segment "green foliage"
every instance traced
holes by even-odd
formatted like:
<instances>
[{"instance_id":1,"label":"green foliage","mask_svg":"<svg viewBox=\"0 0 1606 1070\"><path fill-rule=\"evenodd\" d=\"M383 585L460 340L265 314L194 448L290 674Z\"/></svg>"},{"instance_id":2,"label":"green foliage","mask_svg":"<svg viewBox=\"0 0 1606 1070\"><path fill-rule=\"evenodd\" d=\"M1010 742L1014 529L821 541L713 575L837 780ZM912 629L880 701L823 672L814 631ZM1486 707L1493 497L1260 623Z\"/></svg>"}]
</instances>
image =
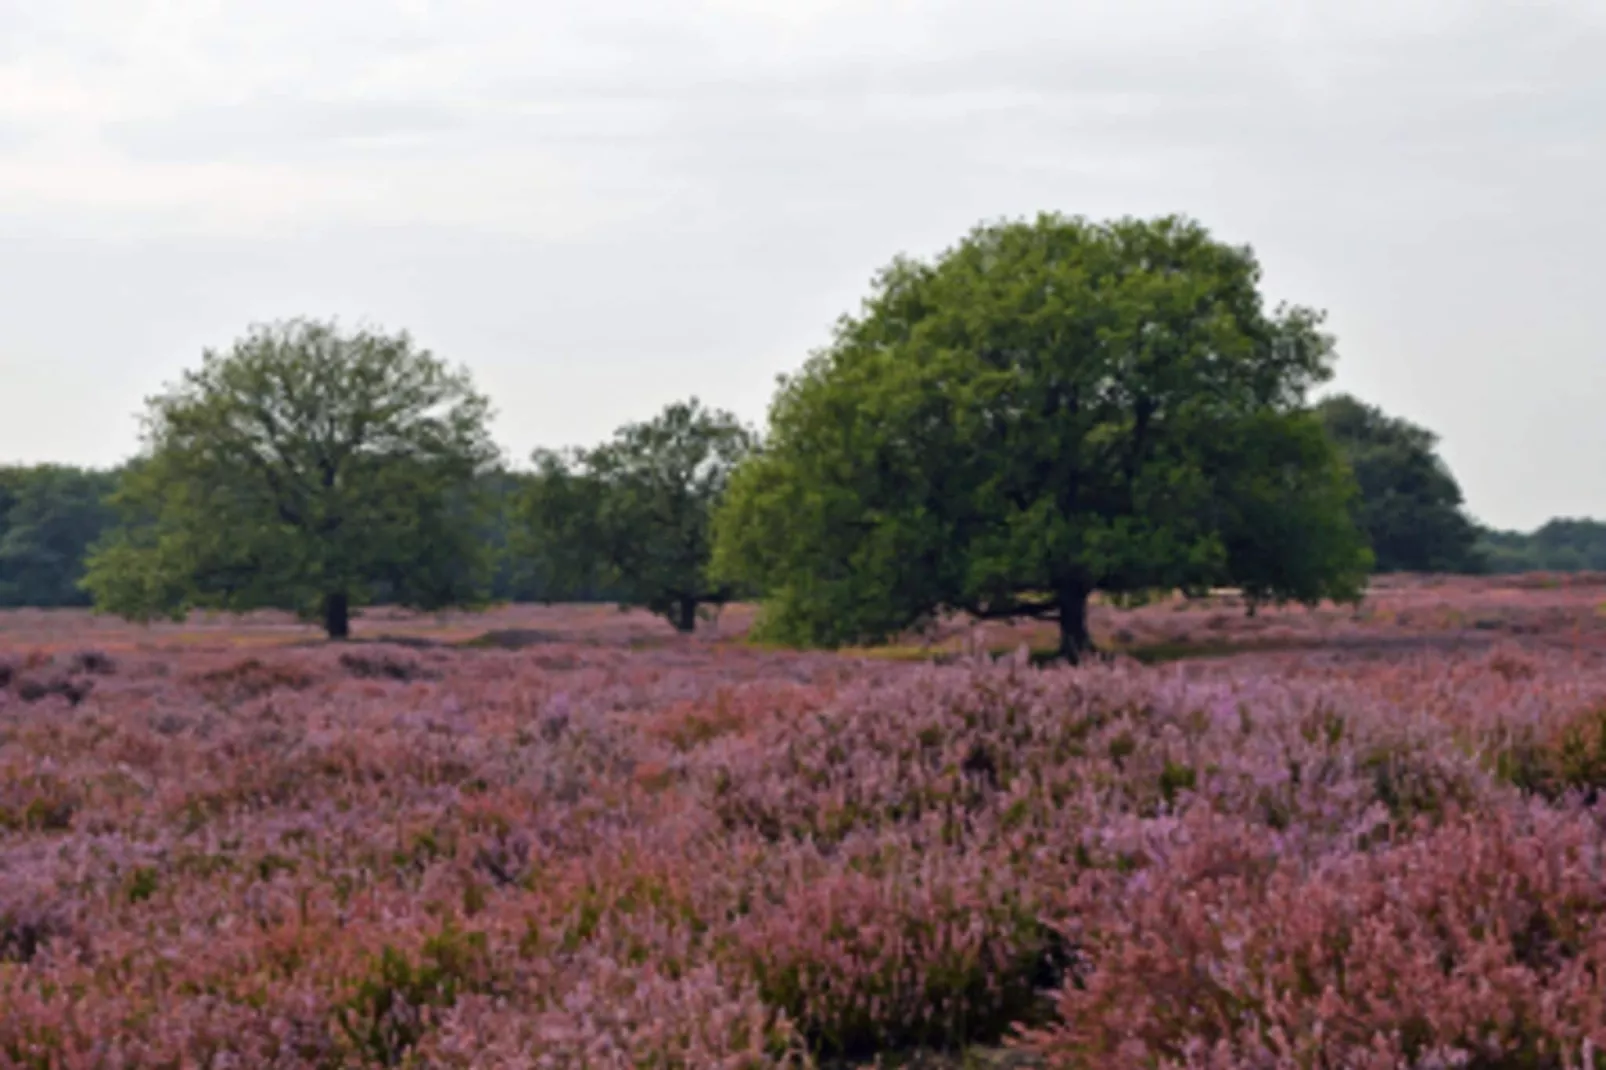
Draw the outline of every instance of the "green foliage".
<instances>
[{"instance_id":1,"label":"green foliage","mask_svg":"<svg viewBox=\"0 0 1606 1070\"><path fill-rule=\"evenodd\" d=\"M1436 451L1437 439L1432 432L1343 394L1325 399L1316 408L1327 431L1355 474L1360 490L1355 519L1369 539L1379 572L1474 572L1482 570L1475 546L1478 531L1462 510L1462 494L1458 484Z\"/></svg>"},{"instance_id":2,"label":"green foliage","mask_svg":"<svg viewBox=\"0 0 1606 1070\"><path fill-rule=\"evenodd\" d=\"M28 799L26 803L13 806L0 804L0 832L29 831L59 832L71 829L81 801L71 786L52 776L35 776L13 781L12 791Z\"/></svg>"},{"instance_id":3,"label":"green foliage","mask_svg":"<svg viewBox=\"0 0 1606 1070\"><path fill-rule=\"evenodd\" d=\"M47 607L88 605L89 597L80 587L87 550L116 520L115 512L105 501L116 485L116 473L56 465L0 468L0 607L28 606Z\"/></svg>"},{"instance_id":4,"label":"green foliage","mask_svg":"<svg viewBox=\"0 0 1606 1070\"><path fill-rule=\"evenodd\" d=\"M1018 1028L1036 1023L1045 1009L1038 990L1049 985L1066 949L1062 939L1019 904L1006 903L979 910L974 904L947 903L930 917L904 912L889 906L873 932L835 924L818 934L834 961L825 962L789 947L764 948L751 963L763 1001L784 1011L816 1055L859 1062L874 1057L877 1065L924 1050L956 1052L975 1044L995 1044ZM975 947L956 946L948 932L959 926L979 928L985 935Z\"/></svg>"},{"instance_id":5,"label":"green foliage","mask_svg":"<svg viewBox=\"0 0 1606 1070\"><path fill-rule=\"evenodd\" d=\"M1295 601L1311 605L1326 597L1357 598L1370 558L1353 518L1357 509L1356 487L1314 414L1265 410L1225 430L1203 450L1206 465L1220 480L1226 572L1252 606L1268 602Z\"/></svg>"},{"instance_id":6,"label":"green foliage","mask_svg":"<svg viewBox=\"0 0 1606 1070\"><path fill-rule=\"evenodd\" d=\"M138 867L131 873L124 890L128 902L135 904L150 900L159 888L159 878L156 869L149 867Z\"/></svg>"},{"instance_id":7,"label":"green foliage","mask_svg":"<svg viewBox=\"0 0 1606 1070\"><path fill-rule=\"evenodd\" d=\"M763 452L737 472L717 524L715 573L768 592L760 633L780 641L824 645L883 640L944 610L963 610L983 618L1031 616L1059 619L1062 653L1073 658L1089 648L1085 603L1094 590L1122 596L1240 582L1259 600L1357 598L1370 560L1348 514L1354 486L1305 406L1306 391L1329 376L1332 346L1313 311L1263 308L1253 253L1217 242L1193 222L1173 218L1100 224L1046 214L1033 221L981 226L931 264L900 258L880 274L861 313L841 320L832 343L782 386L771 408L770 438Z\"/></svg>"},{"instance_id":8,"label":"green foliage","mask_svg":"<svg viewBox=\"0 0 1606 1070\"><path fill-rule=\"evenodd\" d=\"M732 469L753 450L754 436L729 413L705 408L696 398L669 406L653 420L621 427L612 440L587 450L538 451L522 507L517 547L546 576L565 581L550 591L561 598L577 590L604 588L615 591L622 605L646 607L686 633L694 630L700 606L728 602L734 587L709 579L712 515L723 498Z\"/></svg>"},{"instance_id":9,"label":"green foliage","mask_svg":"<svg viewBox=\"0 0 1606 1070\"><path fill-rule=\"evenodd\" d=\"M1521 789L1555 801L1572 792L1579 792L1592 802L1606 786L1606 708L1584 710L1536 730L1514 733L1514 737L1492 750L1488 760L1497 776Z\"/></svg>"},{"instance_id":10,"label":"green foliage","mask_svg":"<svg viewBox=\"0 0 1606 1070\"><path fill-rule=\"evenodd\" d=\"M202 367L148 402L143 454L126 469L114 499L124 523L92 553L84 583L101 609L134 619L181 615L192 606L237 610L283 607L322 621L332 638L346 635L348 608L382 596L396 604L432 609L479 602L488 579L489 558L478 528L484 508L482 476L497 457L486 431L488 407L463 371L452 369L403 335L340 332L334 325L299 320L253 330L226 353L207 351Z\"/></svg>"},{"instance_id":11,"label":"green foliage","mask_svg":"<svg viewBox=\"0 0 1606 1070\"><path fill-rule=\"evenodd\" d=\"M479 539L491 561L490 596L493 601L504 603L530 603L563 600L590 602L611 600L608 592L595 586L567 582L567 577L553 573L544 555L527 553L520 532L522 507L536 477L531 473L499 467L482 478L484 497L489 507L479 524Z\"/></svg>"},{"instance_id":12,"label":"green foliage","mask_svg":"<svg viewBox=\"0 0 1606 1070\"><path fill-rule=\"evenodd\" d=\"M1489 570L1496 573L1606 571L1606 522L1586 519L1557 518L1529 534L1484 529L1479 532L1479 550L1485 559Z\"/></svg>"},{"instance_id":13,"label":"green foliage","mask_svg":"<svg viewBox=\"0 0 1606 1070\"><path fill-rule=\"evenodd\" d=\"M1167 758L1159 779L1159 786L1162 797L1168 806L1174 805L1181 793L1194 791L1197 787L1197 772L1194 767L1175 763Z\"/></svg>"},{"instance_id":14,"label":"green foliage","mask_svg":"<svg viewBox=\"0 0 1606 1070\"><path fill-rule=\"evenodd\" d=\"M362 1065L398 1066L423 1037L430 1024L429 1012L453 1006L461 994L487 991L491 983L490 961L483 933L463 933L449 927L427 941L417 962L392 947L385 947L374 962L370 973L358 981L353 992L337 1010L336 1022Z\"/></svg>"}]
</instances>

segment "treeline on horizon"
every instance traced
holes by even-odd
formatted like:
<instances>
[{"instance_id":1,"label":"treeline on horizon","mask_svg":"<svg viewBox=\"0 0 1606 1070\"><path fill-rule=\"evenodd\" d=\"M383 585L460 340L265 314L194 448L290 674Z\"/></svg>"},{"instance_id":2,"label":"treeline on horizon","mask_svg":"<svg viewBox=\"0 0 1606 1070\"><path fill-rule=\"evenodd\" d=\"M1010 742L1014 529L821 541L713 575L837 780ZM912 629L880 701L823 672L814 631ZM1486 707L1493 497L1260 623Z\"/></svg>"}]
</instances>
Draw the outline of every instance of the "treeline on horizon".
<instances>
[{"instance_id":1,"label":"treeline on horizon","mask_svg":"<svg viewBox=\"0 0 1606 1070\"><path fill-rule=\"evenodd\" d=\"M0 466L0 608L88 608L94 600L81 585L90 550L118 524L118 513L111 500L126 466L107 469L47 463ZM602 603L618 601L619 593L600 581L560 582L546 573L540 559L508 552L513 506L533 478L530 473L504 468L479 477L496 505L481 537L496 550L489 585L489 600L498 603L537 603L559 601ZM382 595L375 604L388 601Z\"/></svg>"},{"instance_id":2,"label":"treeline on horizon","mask_svg":"<svg viewBox=\"0 0 1606 1070\"><path fill-rule=\"evenodd\" d=\"M80 586L89 550L118 520L109 501L123 467L104 469L55 464L0 466L0 608L84 608L92 605L92 596ZM1468 575L1606 571L1606 522L1590 519L1555 518L1529 533L1473 525L1475 541L1459 561L1436 562L1407 553L1378 556L1377 573L1428 571ZM530 472L506 469L485 477L491 492L502 504L484 538L500 549L488 592L492 602L513 604L555 602L604 603L618 602L621 593L603 582L565 582L551 575L541 560L508 553L513 505L534 477ZM1380 495L1371 499L1379 506L1394 499Z\"/></svg>"},{"instance_id":3,"label":"treeline on horizon","mask_svg":"<svg viewBox=\"0 0 1606 1070\"><path fill-rule=\"evenodd\" d=\"M1347 395L1311 397L1331 376L1336 346L1313 309L1264 306L1253 250L1221 243L1183 217L1098 223L1045 213L1033 220L980 225L932 262L899 257L879 273L860 312L838 321L831 343L781 383L762 434L692 397L587 448L536 451L528 468L511 467L487 434L489 406L468 375L398 335L301 320L257 327L148 401L141 453L113 471L51 465L0 467L0 606L87 606L144 621L196 608L290 608L343 639L351 611L369 603L435 608L505 602L610 601L646 608L690 632L707 609L741 597L764 601L760 627L781 641L826 646L893 634L940 611L1059 620L1064 656L1091 648L1084 621L1092 593L1139 601L1155 591L1241 585L1251 603L1358 598L1366 574L1606 570L1606 522L1558 518L1527 534L1476 525L1430 431Z\"/></svg>"},{"instance_id":4,"label":"treeline on horizon","mask_svg":"<svg viewBox=\"0 0 1606 1070\"><path fill-rule=\"evenodd\" d=\"M1606 572L1606 522L1560 516L1530 532L1491 529L1460 516L1460 489L1434 450L1433 434L1340 394L1322 402L1330 431L1343 444L1360 481L1363 513L1371 514L1376 572L1438 572L1455 575L1510 575L1525 572ZM0 467L0 607L88 607L94 599L81 585L89 549L118 522L109 499L124 468L80 468L71 464L12 464ZM589 577L553 577L554 563L510 551L517 504L539 472L500 467L481 477L496 505L482 537L498 550L490 580L490 602L619 602L624 591ZM1472 537L1456 532L1463 524Z\"/></svg>"}]
</instances>

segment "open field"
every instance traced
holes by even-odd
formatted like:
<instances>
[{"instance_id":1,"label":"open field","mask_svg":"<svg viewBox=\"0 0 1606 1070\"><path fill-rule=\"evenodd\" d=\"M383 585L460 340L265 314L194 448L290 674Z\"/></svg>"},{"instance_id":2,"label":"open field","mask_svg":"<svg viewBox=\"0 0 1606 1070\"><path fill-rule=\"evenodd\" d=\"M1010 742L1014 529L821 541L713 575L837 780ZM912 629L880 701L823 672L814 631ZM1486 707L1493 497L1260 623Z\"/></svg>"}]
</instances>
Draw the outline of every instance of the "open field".
<instances>
[{"instance_id":1,"label":"open field","mask_svg":"<svg viewBox=\"0 0 1606 1070\"><path fill-rule=\"evenodd\" d=\"M475 1066L681 1068L885 1064L1069 1067L1606 1067L1606 730L1606 577L1384 582L1361 609L1262 611L1250 619L1229 599L1094 611L1096 638L1132 656L1085 668L1031 668L1027 652L1052 640L1037 627L946 628L880 650L808 655L746 645L747 610L729 610L715 634L680 639L658 620L605 607L521 607L441 618L370 612L343 648L275 615L137 627L66 611L0 614L0 1067Z\"/></svg>"}]
</instances>

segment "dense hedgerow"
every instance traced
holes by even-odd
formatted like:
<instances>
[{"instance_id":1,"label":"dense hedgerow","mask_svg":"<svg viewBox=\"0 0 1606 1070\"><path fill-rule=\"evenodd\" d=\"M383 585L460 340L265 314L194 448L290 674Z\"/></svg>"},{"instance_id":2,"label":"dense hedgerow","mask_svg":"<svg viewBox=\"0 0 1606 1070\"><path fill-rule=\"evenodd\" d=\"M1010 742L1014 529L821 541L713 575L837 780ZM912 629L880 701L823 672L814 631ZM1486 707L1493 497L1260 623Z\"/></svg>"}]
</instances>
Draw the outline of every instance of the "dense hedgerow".
<instances>
[{"instance_id":1,"label":"dense hedgerow","mask_svg":"<svg viewBox=\"0 0 1606 1070\"><path fill-rule=\"evenodd\" d=\"M1362 659L1313 654L1157 668L1032 669L1022 658L928 666L758 652L696 641L655 649L550 643L525 651L281 650L120 653L83 699L0 697L0 1066L801 1067L838 1058L1008 1043L1049 1067L1585 1066L1606 1043L1605 816L1599 808L1606 665L1586 652L1507 646ZM20 653L9 661L31 676L52 666Z\"/></svg>"}]
</instances>

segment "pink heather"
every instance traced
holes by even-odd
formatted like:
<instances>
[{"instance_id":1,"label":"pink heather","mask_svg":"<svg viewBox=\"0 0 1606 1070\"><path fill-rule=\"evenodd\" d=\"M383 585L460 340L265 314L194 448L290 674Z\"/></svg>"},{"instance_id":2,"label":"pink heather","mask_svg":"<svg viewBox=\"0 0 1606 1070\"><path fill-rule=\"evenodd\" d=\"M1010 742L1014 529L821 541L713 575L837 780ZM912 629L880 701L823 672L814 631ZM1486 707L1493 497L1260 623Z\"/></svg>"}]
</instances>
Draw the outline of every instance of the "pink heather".
<instances>
[{"instance_id":1,"label":"pink heather","mask_svg":"<svg viewBox=\"0 0 1606 1070\"><path fill-rule=\"evenodd\" d=\"M1015 658L934 666L677 640L637 652L607 636L510 652L362 647L418 669L410 681L360 677L326 649L149 646L116 652L118 666L79 704L0 693L0 1066L77 1068L417 1066L567 1068L803 1068L844 1055L1008 1043L1033 1067L1606 1068L1606 807L1606 628L1594 593L1467 588L1401 587L1354 615L1152 609L1124 615L1122 627L1150 638L1198 631L1285 644L1256 654L1155 668L1030 669ZM1454 615L1505 621L1505 638L1476 644ZM60 662L37 641L6 656L41 673Z\"/></svg>"}]
</instances>

